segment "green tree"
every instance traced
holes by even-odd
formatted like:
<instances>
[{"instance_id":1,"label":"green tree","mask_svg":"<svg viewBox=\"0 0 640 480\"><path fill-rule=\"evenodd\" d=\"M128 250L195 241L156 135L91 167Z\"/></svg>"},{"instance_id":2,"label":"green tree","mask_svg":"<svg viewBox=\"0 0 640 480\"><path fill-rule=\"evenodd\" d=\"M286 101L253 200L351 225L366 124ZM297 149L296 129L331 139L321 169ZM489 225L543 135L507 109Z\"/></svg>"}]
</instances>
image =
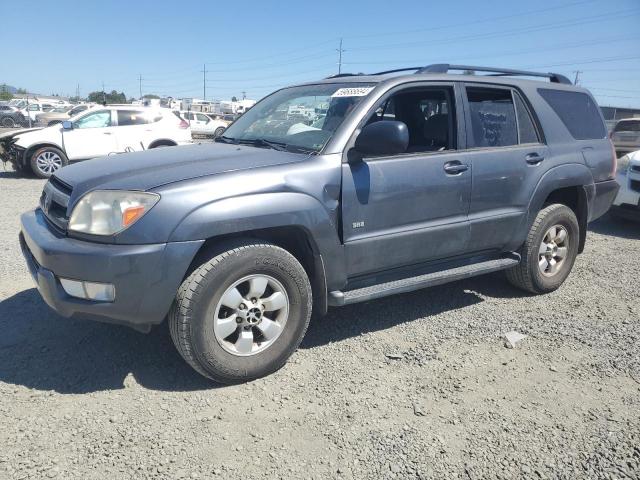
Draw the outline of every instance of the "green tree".
<instances>
[{"instance_id":1,"label":"green tree","mask_svg":"<svg viewBox=\"0 0 640 480\"><path fill-rule=\"evenodd\" d=\"M12 100L13 96L8 90L8 88L6 84L2 84L1 86L0 84L0 100L3 101Z\"/></svg>"},{"instance_id":2,"label":"green tree","mask_svg":"<svg viewBox=\"0 0 640 480\"><path fill-rule=\"evenodd\" d=\"M146 94L142 97L145 99L160 99L161 97L157 95L153 94Z\"/></svg>"},{"instance_id":3,"label":"green tree","mask_svg":"<svg viewBox=\"0 0 640 480\"><path fill-rule=\"evenodd\" d=\"M233 96L231 100L233 102L237 102L238 100L236 96Z\"/></svg>"},{"instance_id":4,"label":"green tree","mask_svg":"<svg viewBox=\"0 0 640 480\"><path fill-rule=\"evenodd\" d=\"M113 89L110 93L99 91L90 92L87 98L90 102L101 103L105 102L108 104L126 103L126 95L122 92L118 92Z\"/></svg>"},{"instance_id":5,"label":"green tree","mask_svg":"<svg viewBox=\"0 0 640 480\"><path fill-rule=\"evenodd\" d=\"M17 94L21 94L26 95L28 93L26 89L22 88L18 88L16 92Z\"/></svg>"}]
</instances>

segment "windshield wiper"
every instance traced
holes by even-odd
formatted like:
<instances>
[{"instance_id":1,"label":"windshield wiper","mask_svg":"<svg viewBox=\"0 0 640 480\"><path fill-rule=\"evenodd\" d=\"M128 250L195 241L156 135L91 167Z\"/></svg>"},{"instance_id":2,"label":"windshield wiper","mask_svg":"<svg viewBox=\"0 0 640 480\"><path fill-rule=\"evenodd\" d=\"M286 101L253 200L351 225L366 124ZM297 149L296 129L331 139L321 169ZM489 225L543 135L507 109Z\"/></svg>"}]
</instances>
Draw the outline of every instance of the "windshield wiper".
<instances>
[{"instance_id":1,"label":"windshield wiper","mask_svg":"<svg viewBox=\"0 0 640 480\"><path fill-rule=\"evenodd\" d=\"M222 135L220 136L215 138L215 140L216 142L227 143L235 144L239 143L237 139Z\"/></svg>"},{"instance_id":2,"label":"windshield wiper","mask_svg":"<svg viewBox=\"0 0 640 480\"><path fill-rule=\"evenodd\" d=\"M265 147L280 151L288 151L298 153L317 154L316 150L310 148L274 141L261 138L249 139L244 139L232 138L223 135L216 138L216 141L233 144L248 145L259 147Z\"/></svg>"}]
</instances>

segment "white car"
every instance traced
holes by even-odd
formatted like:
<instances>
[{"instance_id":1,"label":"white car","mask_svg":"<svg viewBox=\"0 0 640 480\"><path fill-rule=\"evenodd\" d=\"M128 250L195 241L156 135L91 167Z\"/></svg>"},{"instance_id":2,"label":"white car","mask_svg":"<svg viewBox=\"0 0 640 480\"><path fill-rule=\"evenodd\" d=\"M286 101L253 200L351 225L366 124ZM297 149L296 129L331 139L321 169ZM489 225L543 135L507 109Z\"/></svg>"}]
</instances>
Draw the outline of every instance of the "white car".
<instances>
[{"instance_id":1,"label":"white car","mask_svg":"<svg viewBox=\"0 0 640 480\"><path fill-rule=\"evenodd\" d=\"M40 129L24 129L0 136L0 156L3 160L11 162L17 170L25 171L31 169L39 178L47 178L71 161L77 161L117 153L143 150L159 147L180 145L192 143L189 124L176 113L168 109L143 107L128 105L109 105L105 107L97 107L73 117L63 123Z\"/></svg>"},{"instance_id":2,"label":"white car","mask_svg":"<svg viewBox=\"0 0 640 480\"><path fill-rule=\"evenodd\" d=\"M203 113L190 111L181 111L180 113L190 124L192 134L197 135L218 137L223 133L227 126L226 122L219 120L215 120Z\"/></svg>"},{"instance_id":3,"label":"white car","mask_svg":"<svg viewBox=\"0 0 640 480\"><path fill-rule=\"evenodd\" d=\"M52 110L58 106L52 103L42 102L29 102L20 112L27 118L31 118L31 122L35 122L38 115Z\"/></svg>"},{"instance_id":4,"label":"white car","mask_svg":"<svg viewBox=\"0 0 640 480\"><path fill-rule=\"evenodd\" d=\"M620 185L620 189L611 207L611 212L614 216L632 220L640 221L640 150L630 153L618 159L618 167L616 179Z\"/></svg>"}]
</instances>

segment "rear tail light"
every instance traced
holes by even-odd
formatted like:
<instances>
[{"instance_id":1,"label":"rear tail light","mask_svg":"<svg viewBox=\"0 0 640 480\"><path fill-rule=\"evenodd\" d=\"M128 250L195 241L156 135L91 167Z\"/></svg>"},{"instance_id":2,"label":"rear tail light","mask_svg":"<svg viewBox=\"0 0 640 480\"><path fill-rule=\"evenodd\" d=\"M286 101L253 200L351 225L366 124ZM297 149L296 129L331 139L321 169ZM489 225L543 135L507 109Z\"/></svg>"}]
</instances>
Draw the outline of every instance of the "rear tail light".
<instances>
[{"instance_id":1,"label":"rear tail light","mask_svg":"<svg viewBox=\"0 0 640 480\"><path fill-rule=\"evenodd\" d=\"M189 124L183 119L181 119L178 126L182 129L186 129L189 128Z\"/></svg>"}]
</instances>

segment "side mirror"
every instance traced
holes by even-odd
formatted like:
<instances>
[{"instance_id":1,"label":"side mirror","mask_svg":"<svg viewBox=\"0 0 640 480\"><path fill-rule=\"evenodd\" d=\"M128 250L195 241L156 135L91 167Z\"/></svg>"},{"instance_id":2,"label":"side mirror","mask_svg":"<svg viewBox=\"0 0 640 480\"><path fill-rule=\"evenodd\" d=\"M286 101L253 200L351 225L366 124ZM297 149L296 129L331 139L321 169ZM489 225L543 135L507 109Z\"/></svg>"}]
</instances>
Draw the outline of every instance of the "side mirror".
<instances>
[{"instance_id":1,"label":"side mirror","mask_svg":"<svg viewBox=\"0 0 640 480\"><path fill-rule=\"evenodd\" d=\"M356 151L366 156L371 156L392 155L406 152L409 142L409 134L407 126L403 122L386 120L382 120L377 122L367 125L362 129L355 142L355 147Z\"/></svg>"},{"instance_id":2,"label":"side mirror","mask_svg":"<svg viewBox=\"0 0 640 480\"><path fill-rule=\"evenodd\" d=\"M65 130L72 130L73 128L73 123L70 121L63 121L62 124L62 128Z\"/></svg>"}]
</instances>

